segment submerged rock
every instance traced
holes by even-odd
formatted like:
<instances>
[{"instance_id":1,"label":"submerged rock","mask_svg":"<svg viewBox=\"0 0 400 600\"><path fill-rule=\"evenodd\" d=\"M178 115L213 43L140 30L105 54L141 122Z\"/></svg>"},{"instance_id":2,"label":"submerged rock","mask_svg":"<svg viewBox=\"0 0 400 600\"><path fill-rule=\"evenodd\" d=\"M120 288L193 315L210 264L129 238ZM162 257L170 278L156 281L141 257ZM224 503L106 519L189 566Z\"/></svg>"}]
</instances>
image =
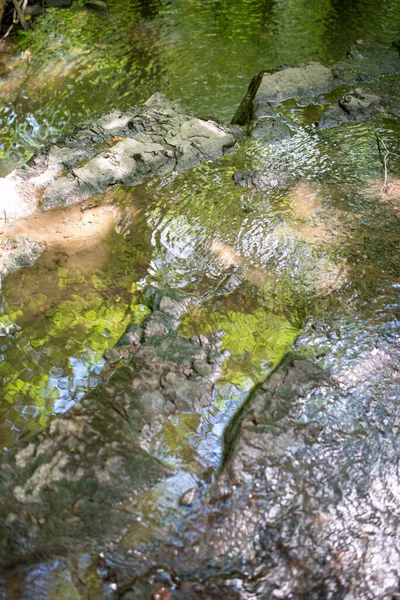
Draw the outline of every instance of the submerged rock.
<instances>
[{"instance_id":1,"label":"submerged rock","mask_svg":"<svg viewBox=\"0 0 400 600\"><path fill-rule=\"evenodd\" d=\"M173 473L173 468L159 459L156 446L149 450L149 443L162 424L175 413L195 412L212 403L213 382L218 378L225 355L219 352L221 340L203 338L201 342L184 339L175 332L179 322L176 317L187 302L173 297L158 299L155 295L156 308L142 326L131 326L129 334L138 333L125 348L124 363L110 379L63 415L54 418L47 429L23 441L0 461L0 568L12 566L27 560L34 561L36 556L63 555L69 552L78 553L116 535L122 527L136 518L125 511L121 503L128 498L136 497Z\"/></svg>"},{"instance_id":2,"label":"submerged rock","mask_svg":"<svg viewBox=\"0 0 400 600\"><path fill-rule=\"evenodd\" d=\"M244 171L235 173L232 178L237 187L263 189L272 189L285 186L293 182L293 177L290 176L288 172L261 171L250 170L252 171Z\"/></svg>"},{"instance_id":3,"label":"submerged rock","mask_svg":"<svg viewBox=\"0 0 400 600\"><path fill-rule=\"evenodd\" d=\"M43 244L26 236L19 236L12 238L5 238L4 240L0 240L0 277L5 275L10 272L22 267L31 266L37 259L43 250L44 246Z\"/></svg>"},{"instance_id":4,"label":"submerged rock","mask_svg":"<svg viewBox=\"0 0 400 600\"><path fill-rule=\"evenodd\" d=\"M211 591L216 584L222 597L315 599L338 598L370 599L395 597L398 592L399 552L397 546L399 528L396 474L399 437L392 428L399 418L397 398L400 390L399 374L391 365L393 357L381 355L376 365L380 370L379 376L371 375L372 362L368 366L370 377L358 402L349 394L348 371L334 377L297 353L289 353L265 382L256 386L242 407L234 416L225 433L225 453L220 473L214 486L182 524L173 540L166 537L159 539L156 546L142 548L140 558L122 557L115 579L122 588L141 589L145 581L149 583L155 566L160 565L174 577L170 589L174 599L212 597ZM201 592L188 596L180 592L194 579L202 582ZM386 419L379 432L376 426L382 409ZM384 385L380 377L388 377ZM370 354L375 361L377 352Z\"/></svg>"},{"instance_id":5,"label":"submerged rock","mask_svg":"<svg viewBox=\"0 0 400 600\"><path fill-rule=\"evenodd\" d=\"M363 83L374 78L389 77L400 74L400 68L399 45L395 42L389 47L375 43L374 44L362 42L353 44L344 58L335 65L335 71L342 81L355 85L353 82L358 82Z\"/></svg>"},{"instance_id":6,"label":"submerged rock","mask_svg":"<svg viewBox=\"0 0 400 600\"><path fill-rule=\"evenodd\" d=\"M400 391L400 382L391 357L382 352L377 363L379 373L371 366L379 353L372 352L368 370L368 382L363 387L361 397L351 396L348 371L333 379L311 362L294 354L289 354L264 384L257 386L241 410L234 417L225 434L226 452L217 490L209 500L211 506L218 505L225 518L219 518L219 536L213 536L215 566L222 550L243 573L253 573L253 582L243 583L247 593L255 597L300 598L309 597L320 599L329 597L365 599L390 596L399 590L397 574L400 566L400 557L396 542L399 533L397 487L392 478L396 469L399 439L397 434L391 434L390 444L385 443L386 433L377 426L380 411L384 410L386 432L397 422L399 411L395 400ZM375 401L379 397L383 404L378 408ZM235 537L229 533L235 526Z\"/></svg>"},{"instance_id":7,"label":"submerged rock","mask_svg":"<svg viewBox=\"0 0 400 600\"><path fill-rule=\"evenodd\" d=\"M123 112L114 110L98 118L78 125L55 144L42 150L25 165L20 166L5 178L0 178L0 221L8 222L31 215L37 208L44 210L71 205L107 191L111 187L121 184L135 185L152 176L191 168L205 161L218 158L243 135L239 127L219 124L210 120L205 121L188 114L161 94L154 94L145 104ZM43 244L35 243L35 252L26 250L25 255L18 240L9 240L7 244L7 255L0 259L0 271L4 274L20 266L33 263L28 258L38 257Z\"/></svg>"},{"instance_id":8,"label":"submerged rock","mask_svg":"<svg viewBox=\"0 0 400 600\"><path fill-rule=\"evenodd\" d=\"M289 352L279 366L265 382L256 387L241 410L234 417L226 430L224 438L225 455L223 462L224 478L232 485L243 484L261 476L266 467L270 468L284 460L290 447L303 442L307 427L294 428L292 421L298 416L301 399L306 397L310 392L327 383L327 376L317 367L309 361Z\"/></svg>"}]
</instances>

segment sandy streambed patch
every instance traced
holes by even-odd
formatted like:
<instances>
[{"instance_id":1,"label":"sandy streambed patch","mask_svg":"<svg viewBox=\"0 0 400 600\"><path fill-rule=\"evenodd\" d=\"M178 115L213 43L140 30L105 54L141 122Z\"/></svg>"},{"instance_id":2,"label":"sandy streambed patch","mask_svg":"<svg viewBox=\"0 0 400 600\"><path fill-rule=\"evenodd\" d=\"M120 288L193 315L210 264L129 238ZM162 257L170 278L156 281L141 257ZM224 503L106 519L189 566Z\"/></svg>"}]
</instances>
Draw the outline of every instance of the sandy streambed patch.
<instances>
[{"instance_id":1,"label":"sandy streambed patch","mask_svg":"<svg viewBox=\"0 0 400 600\"><path fill-rule=\"evenodd\" d=\"M101 268L108 256L108 250L103 241L113 228L120 215L120 211L117 207L109 205L98 205L94 203L74 206L67 209L58 209L44 213L37 212L27 218L17 220L9 224L4 218L0 223L0 272L3 276L21 266L27 266L33 263L45 248L51 254L57 253L62 255L68 263L71 259L78 260L81 269Z\"/></svg>"}]
</instances>

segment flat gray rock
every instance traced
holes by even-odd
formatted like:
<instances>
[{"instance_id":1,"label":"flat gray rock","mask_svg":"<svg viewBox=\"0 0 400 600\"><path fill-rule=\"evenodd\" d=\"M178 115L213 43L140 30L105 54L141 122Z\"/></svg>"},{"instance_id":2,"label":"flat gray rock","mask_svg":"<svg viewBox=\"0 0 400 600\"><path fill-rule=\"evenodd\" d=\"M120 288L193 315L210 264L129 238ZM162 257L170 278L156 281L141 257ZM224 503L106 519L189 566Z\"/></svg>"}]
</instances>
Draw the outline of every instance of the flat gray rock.
<instances>
[{"instance_id":1,"label":"flat gray rock","mask_svg":"<svg viewBox=\"0 0 400 600\"><path fill-rule=\"evenodd\" d=\"M13 204L24 206L23 216L35 210L38 206L44 210L77 203L93 195L105 192L112 186L123 184L135 185L152 176L194 167L204 161L221 157L225 150L233 146L242 133L237 127L220 125L210 120L205 121L188 114L161 94L154 94L144 105L132 108L124 113L114 110L96 119L77 126L56 144L34 156L28 163L14 170L5 180L13 192ZM16 217L22 211L16 209Z\"/></svg>"},{"instance_id":2,"label":"flat gray rock","mask_svg":"<svg viewBox=\"0 0 400 600\"><path fill-rule=\"evenodd\" d=\"M313 97L319 94L329 92L335 86L335 78L331 69L317 62L311 62L305 65L296 67L288 67L276 71L264 73L255 100L255 110L256 116L261 113L265 102L281 102L287 99L294 98Z\"/></svg>"}]
</instances>

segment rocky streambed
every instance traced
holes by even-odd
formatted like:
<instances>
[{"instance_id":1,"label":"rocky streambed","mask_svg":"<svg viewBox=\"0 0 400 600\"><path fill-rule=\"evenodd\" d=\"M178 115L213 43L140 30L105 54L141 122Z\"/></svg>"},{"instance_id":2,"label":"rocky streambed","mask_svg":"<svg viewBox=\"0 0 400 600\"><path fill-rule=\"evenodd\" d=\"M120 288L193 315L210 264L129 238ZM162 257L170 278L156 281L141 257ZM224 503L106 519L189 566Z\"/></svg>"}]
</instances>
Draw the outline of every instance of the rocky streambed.
<instances>
[{"instance_id":1,"label":"rocky streambed","mask_svg":"<svg viewBox=\"0 0 400 600\"><path fill-rule=\"evenodd\" d=\"M150 316L130 325L116 347L105 352L109 374L66 413L53 418L45 430L23 437L1 458L1 593L3 598L253 598L390 599L400 594L398 459L399 339L399 163L400 60L397 46L376 48L358 43L333 70L317 63L281 68L255 77L230 126L191 117L159 95L127 114L110 113L77 129L2 181L15 196L14 213L7 211L8 254L3 256L3 273L21 261L35 260L45 238L29 241L12 216L33 219L36 211L79 202L86 212L116 193L120 184L135 185L150 176L147 189L159 199L145 212L155 248L141 294ZM221 380L242 390L240 401L222 416L214 458L204 452ZM185 422L186 442L177 441L177 421ZM244 373L254 378L246 388Z\"/></svg>"}]
</instances>

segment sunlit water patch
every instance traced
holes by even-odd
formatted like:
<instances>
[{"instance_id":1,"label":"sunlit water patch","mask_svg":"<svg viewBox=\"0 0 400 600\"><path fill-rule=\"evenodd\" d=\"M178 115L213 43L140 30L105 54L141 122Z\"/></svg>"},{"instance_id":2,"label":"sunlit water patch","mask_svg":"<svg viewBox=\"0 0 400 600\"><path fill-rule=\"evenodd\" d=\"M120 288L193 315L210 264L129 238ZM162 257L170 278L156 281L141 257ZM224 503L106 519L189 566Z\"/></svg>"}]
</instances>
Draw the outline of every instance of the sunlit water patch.
<instances>
[{"instance_id":1,"label":"sunlit water patch","mask_svg":"<svg viewBox=\"0 0 400 600\"><path fill-rule=\"evenodd\" d=\"M149 309L140 301L140 281L144 275L151 248L147 240L147 226L137 217L133 225L132 217L134 201L131 197L130 211L116 207L111 232L100 230L100 235L89 236L89 228L86 228L86 240L93 242L82 245L77 222L72 217L77 211L56 211L56 216L71 220L71 231L75 227L75 235L68 235L68 227L62 230L66 235L55 236L49 248L34 266L8 276L2 286L0 302L0 340L1 446L9 446L25 429L36 430L44 426L53 414L67 410L89 390L99 384L101 371L106 378L110 374L104 371L104 352L116 343L128 324L145 317ZM41 236L47 219L39 217L35 232Z\"/></svg>"},{"instance_id":2,"label":"sunlit water patch","mask_svg":"<svg viewBox=\"0 0 400 600\"><path fill-rule=\"evenodd\" d=\"M230 357L226 362L221 381L235 386L244 392L250 389L256 383L265 378L267 374L293 343L300 331L302 320L296 321L296 317L290 322L284 312L284 306L275 314L262 305L261 299L256 289L249 287L238 289L228 298L213 302L204 309L196 307L190 311L182 324L180 331L185 336L190 337L198 332L204 335L209 335L214 331L220 331L223 342L223 347L230 352Z\"/></svg>"},{"instance_id":3,"label":"sunlit water patch","mask_svg":"<svg viewBox=\"0 0 400 600\"><path fill-rule=\"evenodd\" d=\"M0 175L8 173L18 161L25 160L42 145L56 140L60 133L80 121L115 107L123 109L145 100L154 92L160 91L194 112L230 120L246 90L248 83L257 72L283 64L293 64L311 60L332 64L345 54L350 44L357 38L390 42L397 37L400 23L399 0L380 3L368 0L353 6L323 2L310 4L285 0L276 0L267 4L260 0L249 0L240 4L228 2L221 5L213 0L184 2L177 0L170 2L136 0L128 1L108 0L110 16L96 14L84 8L83 2L76 1L68 10L48 9L45 15L36 20L32 31L18 33L0 64L3 77L0 86L1 105L0 110Z\"/></svg>"}]
</instances>

